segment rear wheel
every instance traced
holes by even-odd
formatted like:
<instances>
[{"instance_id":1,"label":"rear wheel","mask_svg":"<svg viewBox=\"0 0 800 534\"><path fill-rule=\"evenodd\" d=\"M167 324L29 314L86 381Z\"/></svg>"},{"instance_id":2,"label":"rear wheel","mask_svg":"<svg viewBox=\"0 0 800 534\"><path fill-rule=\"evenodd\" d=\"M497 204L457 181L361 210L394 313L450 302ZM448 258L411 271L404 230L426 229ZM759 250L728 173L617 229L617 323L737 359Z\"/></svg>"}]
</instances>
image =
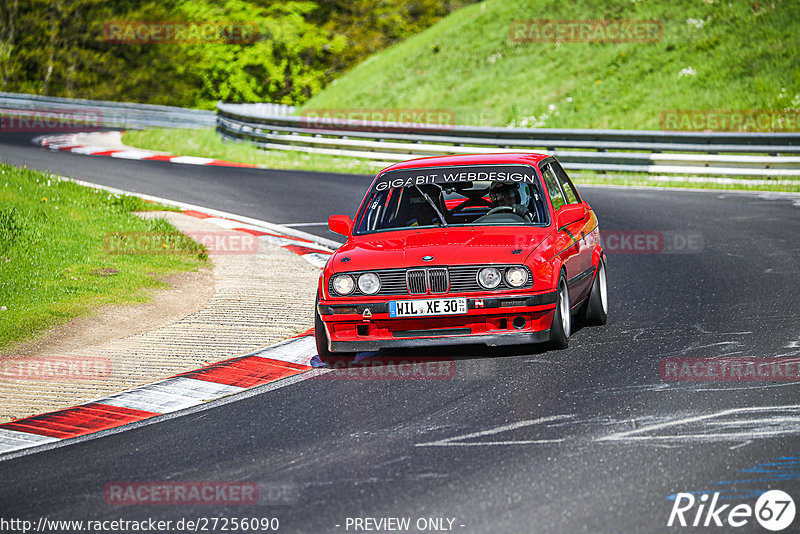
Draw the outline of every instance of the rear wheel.
<instances>
[{"instance_id":1,"label":"rear wheel","mask_svg":"<svg viewBox=\"0 0 800 534\"><path fill-rule=\"evenodd\" d=\"M315 305L315 325L314 329L316 345L319 358L322 362L334 367L343 367L352 363L357 353L350 353L346 352L340 353L331 352L328 348L328 340L325 327L318 310L318 296Z\"/></svg>"},{"instance_id":2,"label":"rear wheel","mask_svg":"<svg viewBox=\"0 0 800 534\"><path fill-rule=\"evenodd\" d=\"M559 349L563 349L568 347L568 343L571 332L571 317L569 295L565 275L562 273L559 280L557 292L556 307L550 332L550 344L552 348Z\"/></svg>"},{"instance_id":3,"label":"rear wheel","mask_svg":"<svg viewBox=\"0 0 800 534\"><path fill-rule=\"evenodd\" d=\"M605 262L600 258L597 271L584 311L584 319L586 324L591 325L605 325L607 321L608 303Z\"/></svg>"}]
</instances>

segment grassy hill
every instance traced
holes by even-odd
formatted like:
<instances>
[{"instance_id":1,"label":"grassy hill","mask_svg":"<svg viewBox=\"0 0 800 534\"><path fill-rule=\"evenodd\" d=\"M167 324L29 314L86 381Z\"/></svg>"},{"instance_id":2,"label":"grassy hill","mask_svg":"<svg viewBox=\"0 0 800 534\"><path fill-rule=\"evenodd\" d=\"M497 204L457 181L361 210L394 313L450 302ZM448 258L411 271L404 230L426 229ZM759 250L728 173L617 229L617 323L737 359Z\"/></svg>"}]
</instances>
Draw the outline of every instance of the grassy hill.
<instances>
[{"instance_id":1,"label":"grassy hill","mask_svg":"<svg viewBox=\"0 0 800 534\"><path fill-rule=\"evenodd\" d=\"M661 112L678 109L800 109L800 1L656 0L611 0L601 3L585 0L489 0L459 10L425 31L369 58L335 81L307 103L303 109L356 108L430 108L454 110L459 124L534 126L564 128L615 128L660 129ZM509 31L513 21L536 19L626 19L659 21L664 32L656 42L601 43L571 42L528 43L514 42Z\"/></svg>"}]
</instances>

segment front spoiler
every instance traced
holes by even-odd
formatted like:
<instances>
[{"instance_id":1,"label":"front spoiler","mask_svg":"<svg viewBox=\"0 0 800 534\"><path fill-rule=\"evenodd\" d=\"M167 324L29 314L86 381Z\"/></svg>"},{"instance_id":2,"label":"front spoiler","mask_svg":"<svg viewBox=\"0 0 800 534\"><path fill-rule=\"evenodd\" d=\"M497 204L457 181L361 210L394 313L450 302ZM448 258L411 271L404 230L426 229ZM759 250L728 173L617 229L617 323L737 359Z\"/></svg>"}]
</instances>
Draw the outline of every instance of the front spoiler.
<instances>
[{"instance_id":1,"label":"front spoiler","mask_svg":"<svg viewBox=\"0 0 800 534\"><path fill-rule=\"evenodd\" d=\"M556 291L534 294L508 295L501 297L485 297L481 298L467 297L467 306L469 310L507 309L512 304L517 307L532 307L556 304ZM327 304L317 304L317 310L321 316L337 315L336 311L345 308L356 308L357 313L361 314L368 308L372 314L389 313L389 300L381 300L362 303L351 301L341 304L334 302ZM413 296L404 295L392 300L413 300ZM417 295L416 298L427 298L436 297L436 295Z\"/></svg>"},{"instance_id":2,"label":"front spoiler","mask_svg":"<svg viewBox=\"0 0 800 534\"><path fill-rule=\"evenodd\" d=\"M332 342L328 340L328 347L331 352L356 352L375 351L385 348L413 348L479 344L483 344L490 347L496 346L530 344L546 342L550 340L550 330L536 332L529 332L452 336L420 337L399 339L344 341Z\"/></svg>"}]
</instances>

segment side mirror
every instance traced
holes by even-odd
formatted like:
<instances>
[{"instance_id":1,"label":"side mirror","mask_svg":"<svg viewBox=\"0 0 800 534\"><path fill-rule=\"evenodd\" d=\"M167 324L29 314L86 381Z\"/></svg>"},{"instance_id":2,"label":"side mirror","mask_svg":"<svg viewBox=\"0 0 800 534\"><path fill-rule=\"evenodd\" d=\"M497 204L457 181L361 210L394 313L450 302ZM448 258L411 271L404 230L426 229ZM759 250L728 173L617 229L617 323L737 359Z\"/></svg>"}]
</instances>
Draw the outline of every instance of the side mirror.
<instances>
[{"instance_id":1,"label":"side mirror","mask_svg":"<svg viewBox=\"0 0 800 534\"><path fill-rule=\"evenodd\" d=\"M575 205L563 206L557 210L556 217L557 225L559 229L563 228L567 226L583 219L585 215L585 207L581 204L579 205Z\"/></svg>"},{"instance_id":2,"label":"side mirror","mask_svg":"<svg viewBox=\"0 0 800 534\"><path fill-rule=\"evenodd\" d=\"M328 220L328 227L333 232L344 236L349 237L351 233L353 222L349 216L345 215L331 215Z\"/></svg>"}]
</instances>

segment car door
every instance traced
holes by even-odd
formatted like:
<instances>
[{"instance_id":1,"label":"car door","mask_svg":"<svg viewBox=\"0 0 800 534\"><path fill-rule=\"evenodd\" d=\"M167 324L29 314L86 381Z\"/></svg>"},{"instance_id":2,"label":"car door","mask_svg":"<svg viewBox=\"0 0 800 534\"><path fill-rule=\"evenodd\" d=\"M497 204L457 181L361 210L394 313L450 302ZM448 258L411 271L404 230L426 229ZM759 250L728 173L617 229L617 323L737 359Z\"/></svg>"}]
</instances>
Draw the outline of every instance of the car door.
<instances>
[{"instance_id":1,"label":"car door","mask_svg":"<svg viewBox=\"0 0 800 534\"><path fill-rule=\"evenodd\" d=\"M557 251L565 270L569 288L570 301L575 302L579 295L573 290L573 286L568 283L581 273L580 255L580 243L575 237L576 227L574 223L559 227L558 219L567 204L565 198L554 171L547 160L539 164L540 170L546 186L548 195L555 215L554 223L557 227Z\"/></svg>"},{"instance_id":2,"label":"car door","mask_svg":"<svg viewBox=\"0 0 800 534\"><path fill-rule=\"evenodd\" d=\"M584 216L575 226L575 237L580 240L579 262L581 266L580 279L574 280L579 298L583 298L590 290L593 277L592 259L593 251L591 233L596 225L596 221L588 204L582 200L574 185L559 162L553 159L550 164L554 172L564 194L566 205L570 207L581 207Z\"/></svg>"},{"instance_id":3,"label":"car door","mask_svg":"<svg viewBox=\"0 0 800 534\"><path fill-rule=\"evenodd\" d=\"M573 214L568 223L558 228L559 235L564 237L566 247L560 253L566 269L570 300L573 305L584 298L588 290L591 279L591 249L588 245L585 237L587 230L586 226L588 218L585 206L563 170L554 159L547 159L540 166L556 216L569 212Z\"/></svg>"}]
</instances>

